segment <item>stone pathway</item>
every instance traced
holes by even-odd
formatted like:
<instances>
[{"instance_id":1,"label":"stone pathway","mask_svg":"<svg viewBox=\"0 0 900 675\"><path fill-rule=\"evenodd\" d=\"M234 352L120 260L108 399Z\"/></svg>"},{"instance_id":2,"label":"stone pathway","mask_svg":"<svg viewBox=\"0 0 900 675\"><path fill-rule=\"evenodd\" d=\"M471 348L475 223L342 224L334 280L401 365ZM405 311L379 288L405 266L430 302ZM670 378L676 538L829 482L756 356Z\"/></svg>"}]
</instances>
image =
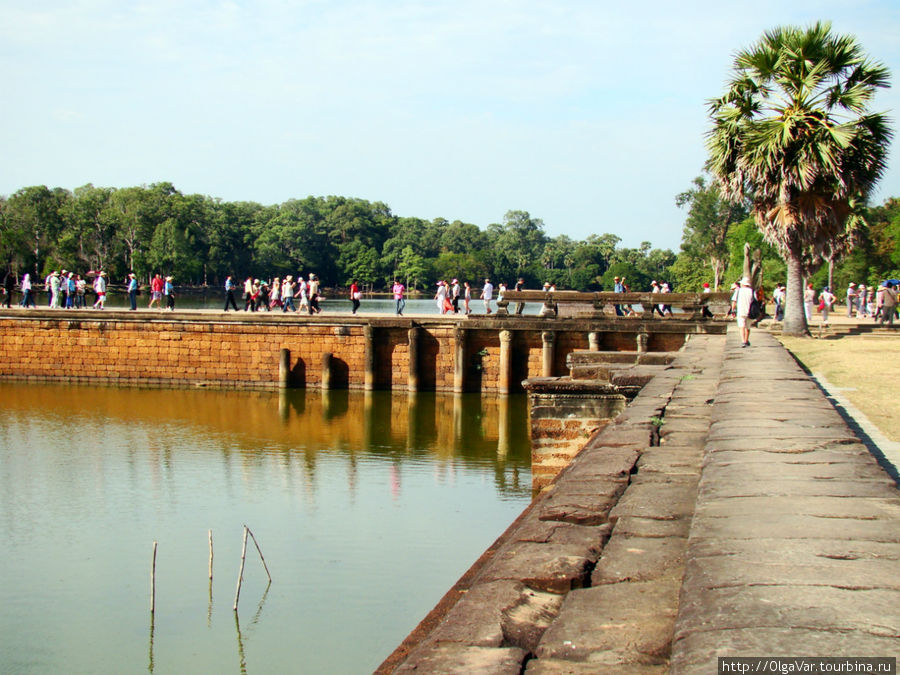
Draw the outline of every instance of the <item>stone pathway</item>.
<instances>
[{"instance_id":1,"label":"stone pathway","mask_svg":"<svg viewBox=\"0 0 900 675\"><path fill-rule=\"evenodd\" d=\"M643 388L638 397L577 456L550 489L539 497L453 591L453 606L398 664L386 664L381 673L500 673L538 675L597 673L715 673L719 656L897 656L900 652L900 496L896 486L816 385L771 335L755 330L751 348L742 349L735 330L726 336L693 336L676 360Z\"/></svg>"},{"instance_id":2,"label":"stone pathway","mask_svg":"<svg viewBox=\"0 0 900 675\"><path fill-rule=\"evenodd\" d=\"M671 673L716 673L718 656L897 656L900 651L900 497L895 485L813 382L774 338L762 332L753 333L751 349L740 349L736 334L730 331L707 443L696 508L691 528L671 661Z\"/></svg>"}]
</instances>

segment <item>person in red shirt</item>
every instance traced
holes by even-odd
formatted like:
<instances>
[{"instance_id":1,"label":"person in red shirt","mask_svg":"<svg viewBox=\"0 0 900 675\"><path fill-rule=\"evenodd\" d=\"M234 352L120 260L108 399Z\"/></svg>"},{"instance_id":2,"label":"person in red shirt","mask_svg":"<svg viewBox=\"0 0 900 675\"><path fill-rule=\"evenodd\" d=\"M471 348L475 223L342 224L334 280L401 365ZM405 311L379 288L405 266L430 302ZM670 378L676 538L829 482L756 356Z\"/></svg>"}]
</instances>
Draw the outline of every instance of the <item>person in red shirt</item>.
<instances>
[{"instance_id":1,"label":"person in red shirt","mask_svg":"<svg viewBox=\"0 0 900 675\"><path fill-rule=\"evenodd\" d=\"M148 305L148 308L152 308L153 304L156 303L158 309L162 309L161 304L163 288L163 281L160 274L156 274L150 284L151 298Z\"/></svg>"}]
</instances>

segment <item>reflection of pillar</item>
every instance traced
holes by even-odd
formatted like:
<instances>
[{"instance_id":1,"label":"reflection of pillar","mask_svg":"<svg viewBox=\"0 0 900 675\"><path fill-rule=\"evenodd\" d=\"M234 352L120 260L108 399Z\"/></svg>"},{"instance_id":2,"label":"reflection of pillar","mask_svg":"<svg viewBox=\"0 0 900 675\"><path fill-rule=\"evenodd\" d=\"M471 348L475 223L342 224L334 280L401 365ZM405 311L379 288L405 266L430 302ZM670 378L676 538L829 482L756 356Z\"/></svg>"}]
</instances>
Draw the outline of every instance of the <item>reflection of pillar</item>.
<instances>
[{"instance_id":1,"label":"reflection of pillar","mask_svg":"<svg viewBox=\"0 0 900 675\"><path fill-rule=\"evenodd\" d=\"M455 352L454 353L454 380L453 391L456 393L461 393L465 391L466 350L466 334L465 330L457 326L454 331Z\"/></svg>"},{"instance_id":2,"label":"reflection of pillar","mask_svg":"<svg viewBox=\"0 0 900 675\"><path fill-rule=\"evenodd\" d=\"M509 397L501 396L498 400L498 443L497 454L499 458L505 458L508 453L510 445L510 429L509 418L510 412Z\"/></svg>"},{"instance_id":3,"label":"reflection of pillar","mask_svg":"<svg viewBox=\"0 0 900 675\"><path fill-rule=\"evenodd\" d=\"M373 445L375 419L374 404L374 394L370 391L365 391L364 396L364 429L363 446L365 451L369 451Z\"/></svg>"},{"instance_id":4,"label":"reflection of pillar","mask_svg":"<svg viewBox=\"0 0 900 675\"><path fill-rule=\"evenodd\" d=\"M375 376L375 328L370 324L365 324L364 329L365 346L364 353L364 390L369 391L374 390Z\"/></svg>"},{"instance_id":5,"label":"reflection of pillar","mask_svg":"<svg viewBox=\"0 0 900 675\"><path fill-rule=\"evenodd\" d=\"M407 389L411 392L417 392L419 389L419 363L420 331L417 326L412 326L408 332L408 356L409 360L408 369L408 382Z\"/></svg>"},{"instance_id":6,"label":"reflection of pillar","mask_svg":"<svg viewBox=\"0 0 900 675\"><path fill-rule=\"evenodd\" d=\"M512 374L512 360L511 356L512 348L512 333L506 329L499 332L500 346L500 353L499 358L500 362L498 384L498 393L503 394L509 394Z\"/></svg>"},{"instance_id":7,"label":"reflection of pillar","mask_svg":"<svg viewBox=\"0 0 900 675\"><path fill-rule=\"evenodd\" d=\"M637 335L637 351L641 353L647 352L649 337L648 333L641 333Z\"/></svg>"},{"instance_id":8,"label":"reflection of pillar","mask_svg":"<svg viewBox=\"0 0 900 675\"><path fill-rule=\"evenodd\" d=\"M555 332L549 331L542 331L542 377L553 377L555 357Z\"/></svg>"},{"instance_id":9,"label":"reflection of pillar","mask_svg":"<svg viewBox=\"0 0 900 675\"><path fill-rule=\"evenodd\" d=\"M407 409L408 413L407 422L407 450L415 450L419 445L419 438L421 431L421 412L419 409L419 394L413 390L408 393L408 402Z\"/></svg>"},{"instance_id":10,"label":"reflection of pillar","mask_svg":"<svg viewBox=\"0 0 900 675\"><path fill-rule=\"evenodd\" d=\"M600 351L600 332L593 331L588 334L589 346L590 351Z\"/></svg>"},{"instance_id":11,"label":"reflection of pillar","mask_svg":"<svg viewBox=\"0 0 900 675\"><path fill-rule=\"evenodd\" d=\"M463 398L462 394L455 394L453 401L453 446L455 454L459 453L462 447L464 413L463 408Z\"/></svg>"},{"instance_id":12,"label":"reflection of pillar","mask_svg":"<svg viewBox=\"0 0 900 675\"><path fill-rule=\"evenodd\" d=\"M285 389L290 386L291 360L290 350L286 348L282 348L280 351L279 362L279 380L278 384L281 389Z\"/></svg>"},{"instance_id":13,"label":"reflection of pillar","mask_svg":"<svg viewBox=\"0 0 900 675\"><path fill-rule=\"evenodd\" d=\"M322 357L322 364L321 387L323 390L327 390L331 389L332 373L332 363L333 355L329 352L325 352Z\"/></svg>"},{"instance_id":14,"label":"reflection of pillar","mask_svg":"<svg viewBox=\"0 0 900 675\"><path fill-rule=\"evenodd\" d=\"M285 425L288 421L290 416L290 402L288 398L288 394L283 388L278 395L278 409L280 418Z\"/></svg>"},{"instance_id":15,"label":"reflection of pillar","mask_svg":"<svg viewBox=\"0 0 900 675\"><path fill-rule=\"evenodd\" d=\"M331 418L332 400L332 391L324 387L321 391L322 417L324 421Z\"/></svg>"}]
</instances>

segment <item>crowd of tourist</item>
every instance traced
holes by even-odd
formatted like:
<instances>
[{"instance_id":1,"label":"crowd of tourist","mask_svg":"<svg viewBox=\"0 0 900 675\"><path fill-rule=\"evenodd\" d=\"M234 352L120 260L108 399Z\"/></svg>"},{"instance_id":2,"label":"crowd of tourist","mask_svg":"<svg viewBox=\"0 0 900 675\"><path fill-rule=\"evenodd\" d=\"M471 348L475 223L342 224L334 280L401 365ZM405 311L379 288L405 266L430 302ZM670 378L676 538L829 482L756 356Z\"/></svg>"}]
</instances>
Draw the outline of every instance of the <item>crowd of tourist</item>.
<instances>
[{"instance_id":1,"label":"crowd of tourist","mask_svg":"<svg viewBox=\"0 0 900 675\"><path fill-rule=\"evenodd\" d=\"M247 312L268 311L294 312L312 315L322 313L320 282L315 272L306 277L288 275L270 280L247 277L241 284L228 275L224 284L225 296L224 311L239 311L237 294L241 293L242 308ZM11 270L4 276L2 304L10 308L17 285L22 295L18 305L25 308L36 306L36 290L41 287L47 293L47 305L51 308L77 309L84 308L105 309L109 283L106 271L92 271L82 274L64 270L51 272L41 281L35 281L29 273L24 273L20 281ZM850 283L845 297L847 318L867 319L892 325L897 314L899 280L890 279L881 282L878 286ZM492 303L502 301L509 288L502 281L496 286L486 277L480 289L473 289L470 282L454 279L437 281L434 299L439 314L472 314L473 293L477 293L487 315L493 312ZM827 285L817 292L812 283L804 289L803 302L807 322L811 324L817 311L820 315L826 327L838 298ZM150 281L148 308L175 310L175 293L172 277L155 274ZM729 313L740 318L740 312L750 309L741 289L745 287L744 279L731 285L732 303ZM131 311L136 311L141 288L135 275L131 272L123 282ZM407 288L396 278L390 288L396 315L402 315L406 304ZM777 282L772 295L776 321L783 321L786 296L785 285ZM362 295L358 280L353 280L348 291L352 314L360 310ZM664 318L673 316L672 305L665 303L653 304L650 312ZM664 294L672 292L669 283L653 280L649 289L651 293ZM630 303L614 304L616 316L637 315ZM625 277L615 276L613 291L619 293L630 292ZM766 299L760 288L752 292L763 307ZM541 314L557 314L557 307L544 305ZM522 315L526 303L517 301L514 314ZM514 287L515 291L525 290L525 281L520 277ZM541 290L553 293L556 286L547 281ZM710 292L709 283L703 283L703 292ZM93 294L93 303L86 298L89 292ZM709 316L709 309L704 306L704 315Z\"/></svg>"}]
</instances>

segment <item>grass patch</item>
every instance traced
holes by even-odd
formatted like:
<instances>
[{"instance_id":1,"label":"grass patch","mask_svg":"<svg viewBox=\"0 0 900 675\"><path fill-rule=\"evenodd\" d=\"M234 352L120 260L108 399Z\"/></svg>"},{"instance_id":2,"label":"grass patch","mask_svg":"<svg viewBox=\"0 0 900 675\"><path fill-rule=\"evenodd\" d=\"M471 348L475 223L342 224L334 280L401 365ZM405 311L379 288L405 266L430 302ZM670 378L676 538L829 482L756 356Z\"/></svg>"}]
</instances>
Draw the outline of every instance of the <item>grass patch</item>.
<instances>
[{"instance_id":1,"label":"grass patch","mask_svg":"<svg viewBox=\"0 0 900 675\"><path fill-rule=\"evenodd\" d=\"M900 416L897 411L900 376L900 364L897 357L900 352L900 337L886 337L846 336L839 339L823 340L804 338L780 337L781 341L810 372L823 375L834 386L845 390L840 392L868 417L890 440L900 442Z\"/></svg>"}]
</instances>

